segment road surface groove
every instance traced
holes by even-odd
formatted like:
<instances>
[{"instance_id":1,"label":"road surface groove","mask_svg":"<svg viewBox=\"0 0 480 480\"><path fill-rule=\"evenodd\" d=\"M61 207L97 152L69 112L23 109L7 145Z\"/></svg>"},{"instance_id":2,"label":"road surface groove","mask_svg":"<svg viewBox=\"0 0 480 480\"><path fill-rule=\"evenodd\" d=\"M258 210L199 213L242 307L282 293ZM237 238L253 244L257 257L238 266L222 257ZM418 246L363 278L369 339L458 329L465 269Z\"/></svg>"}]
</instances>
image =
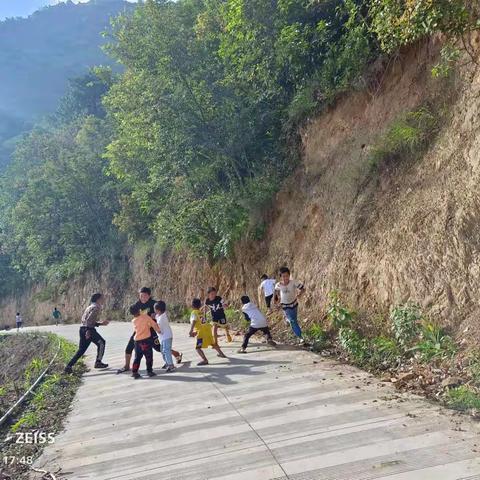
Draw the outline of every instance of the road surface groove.
<instances>
[{"instance_id":1,"label":"road surface groove","mask_svg":"<svg viewBox=\"0 0 480 480\"><path fill-rule=\"evenodd\" d=\"M116 375L114 370L122 364L123 351L131 331L129 323L113 323L100 330L107 341L105 361L110 364L110 369L102 371L92 369L87 373L75 399L63 433L58 435L54 444L48 446L35 465L54 472L59 469L68 480L245 480L429 480L480 480L480 429L478 424L416 397L399 394L366 373L307 352L287 347L271 349L262 344L254 344L247 355L235 354L240 342L225 345L224 350L230 359L218 359L212 350L207 353L212 364L204 367L196 367L197 358L186 325L174 325L174 347L184 352L184 363L174 374L161 373L162 358L155 353L154 366L159 375L152 379L133 380L128 374ZM78 336L78 326L38 327L38 330L55 331L76 343ZM95 350L92 344L86 362L92 367Z\"/></svg>"}]
</instances>

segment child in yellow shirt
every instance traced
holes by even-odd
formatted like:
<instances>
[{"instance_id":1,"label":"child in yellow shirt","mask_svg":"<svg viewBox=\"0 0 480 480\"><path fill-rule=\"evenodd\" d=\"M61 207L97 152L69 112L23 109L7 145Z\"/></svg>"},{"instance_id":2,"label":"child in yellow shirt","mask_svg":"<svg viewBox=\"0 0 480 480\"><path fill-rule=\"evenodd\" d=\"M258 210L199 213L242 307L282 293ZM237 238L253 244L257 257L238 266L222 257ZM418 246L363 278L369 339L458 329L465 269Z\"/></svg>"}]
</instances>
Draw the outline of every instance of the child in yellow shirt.
<instances>
[{"instance_id":1,"label":"child in yellow shirt","mask_svg":"<svg viewBox=\"0 0 480 480\"><path fill-rule=\"evenodd\" d=\"M131 320L134 328L134 335L135 357L132 367L132 377L136 379L140 378L139 370L141 359L145 356L148 377L152 377L156 375L153 370L153 340L151 331L152 327L159 334L160 329L156 322L147 314L142 314L139 305L135 304L130 307L130 312L134 318Z\"/></svg>"},{"instance_id":2,"label":"child in yellow shirt","mask_svg":"<svg viewBox=\"0 0 480 480\"><path fill-rule=\"evenodd\" d=\"M201 299L195 298L192 302L192 310L190 318L191 328L189 333L190 337L196 337L196 351L202 360L197 365L201 366L209 363L202 348L207 348L210 346L216 350L219 357L223 358L227 358L226 356L215 342L212 332L212 327L200 310L202 306Z\"/></svg>"}]
</instances>

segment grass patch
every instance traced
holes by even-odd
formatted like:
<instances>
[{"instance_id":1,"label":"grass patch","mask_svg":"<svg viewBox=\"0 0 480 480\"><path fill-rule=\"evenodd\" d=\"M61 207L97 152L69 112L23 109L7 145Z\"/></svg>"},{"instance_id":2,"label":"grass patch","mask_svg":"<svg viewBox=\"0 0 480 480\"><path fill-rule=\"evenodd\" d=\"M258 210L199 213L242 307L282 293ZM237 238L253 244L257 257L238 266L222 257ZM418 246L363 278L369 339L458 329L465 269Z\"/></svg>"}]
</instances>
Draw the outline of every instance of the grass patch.
<instances>
[{"instance_id":1,"label":"grass patch","mask_svg":"<svg viewBox=\"0 0 480 480\"><path fill-rule=\"evenodd\" d=\"M465 411L473 409L480 410L480 396L479 392L468 386L463 385L453 389L449 389L445 396L446 402L448 406L457 410Z\"/></svg>"},{"instance_id":2,"label":"grass patch","mask_svg":"<svg viewBox=\"0 0 480 480\"><path fill-rule=\"evenodd\" d=\"M430 142L438 132L440 124L437 114L432 111L429 107L422 107L420 109L406 113L393 122L387 130L379 139L372 149L369 160L370 168L374 170L387 163L397 161L401 158L408 157L417 157L424 152Z\"/></svg>"},{"instance_id":3,"label":"grass patch","mask_svg":"<svg viewBox=\"0 0 480 480\"><path fill-rule=\"evenodd\" d=\"M19 458L29 458L33 460L40 455L44 444L15 444L16 434L23 432L27 433L38 432L49 434L56 434L61 430L63 421L70 408L71 402L81 381L81 374L86 368L80 361L76 369L79 375L63 375L62 371L66 363L77 349L75 345L53 334L22 334L9 337L0 343L0 354L2 349L9 349L8 354L12 353L9 347L19 348L16 340L21 339L20 345L27 345L27 350L32 357L24 360L19 377L11 378L8 384L2 387L4 394L8 399L3 406L10 405L39 377L59 348L59 353L42 383L38 385L33 395L15 413L8 425L4 425L0 431L0 449L4 455ZM3 467L2 473L19 480L28 478L29 466L28 462L14 464ZM12 389L13 384L21 385L21 389ZM43 345L43 348L29 348L33 345ZM20 352L22 356L26 352Z\"/></svg>"}]
</instances>

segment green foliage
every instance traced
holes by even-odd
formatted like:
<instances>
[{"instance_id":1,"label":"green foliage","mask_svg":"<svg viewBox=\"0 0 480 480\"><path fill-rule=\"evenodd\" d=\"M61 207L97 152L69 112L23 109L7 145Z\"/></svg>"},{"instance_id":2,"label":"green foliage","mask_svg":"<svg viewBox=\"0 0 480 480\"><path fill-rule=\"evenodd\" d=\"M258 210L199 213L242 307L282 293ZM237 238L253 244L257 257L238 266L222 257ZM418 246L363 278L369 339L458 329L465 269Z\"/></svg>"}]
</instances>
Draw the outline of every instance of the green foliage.
<instances>
[{"instance_id":1,"label":"green foliage","mask_svg":"<svg viewBox=\"0 0 480 480\"><path fill-rule=\"evenodd\" d=\"M9 256L10 265L26 278L47 280L54 283L82 272L96 265L97 261L110 255L121 239L111 223L118 205L116 187L112 180L105 175L106 163L103 154L111 131L107 120L87 114L92 106L98 105L106 88L96 88L87 95L81 85L87 86L97 74L99 85L109 81L109 72L98 68L75 82L76 87L69 92L68 103L76 106L69 121L61 116L54 122L42 128L37 127L18 145L13 162L0 180L0 239L3 254Z\"/></svg>"},{"instance_id":2,"label":"green foliage","mask_svg":"<svg viewBox=\"0 0 480 480\"><path fill-rule=\"evenodd\" d=\"M448 405L452 408L459 410L467 410L471 409L480 410L480 396L479 392L471 387L464 385L455 388L449 389L446 394L446 401Z\"/></svg>"},{"instance_id":3,"label":"green foliage","mask_svg":"<svg viewBox=\"0 0 480 480\"><path fill-rule=\"evenodd\" d=\"M400 347L404 350L408 349L412 345L413 341L417 338L420 332L420 323L422 316L419 307L414 304L409 303L393 307L390 312L390 320L394 337Z\"/></svg>"},{"instance_id":4,"label":"green foliage","mask_svg":"<svg viewBox=\"0 0 480 480\"><path fill-rule=\"evenodd\" d=\"M445 78L449 77L452 72L453 66L457 63L460 58L460 52L459 48L448 42L441 50L441 55L439 63L435 65L432 69L432 76L435 78Z\"/></svg>"},{"instance_id":5,"label":"green foliage","mask_svg":"<svg viewBox=\"0 0 480 480\"><path fill-rule=\"evenodd\" d=\"M419 357L422 362L430 362L434 360L450 359L455 355L457 348L451 337L447 335L444 329L433 323L427 322L422 325L421 332L421 339L412 349Z\"/></svg>"},{"instance_id":6,"label":"green foliage","mask_svg":"<svg viewBox=\"0 0 480 480\"><path fill-rule=\"evenodd\" d=\"M370 162L373 169L388 161L396 160L406 156L414 156L418 155L438 131L439 123L437 116L431 111L426 106L418 110L407 113L403 115L389 126L385 134L383 134L374 146L370 156Z\"/></svg>"},{"instance_id":7,"label":"green foliage","mask_svg":"<svg viewBox=\"0 0 480 480\"><path fill-rule=\"evenodd\" d=\"M312 346L312 350L316 352L320 352L322 350L326 347L328 343L328 339L327 332L323 329L321 325L317 324L314 324L304 332L304 336L307 340Z\"/></svg>"},{"instance_id":8,"label":"green foliage","mask_svg":"<svg viewBox=\"0 0 480 480\"><path fill-rule=\"evenodd\" d=\"M372 356L371 363L375 366L381 365L386 367L390 367L394 366L398 362L402 355L401 349L395 340L387 337L380 336L373 339L371 343Z\"/></svg>"},{"instance_id":9,"label":"green foliage","mask_svg":"<svg viewBox=\"0 0 480 480\"><path fill-rule=\"evenodd\" d=\"M25 380L25 390L28 389L46 367L47 363L45 359L39 358L34 358L27 367L24 374Z\"/></svg>"},{"instance_id":10,"label":"green foliage","mask_svg":"<svg viewBox=\"0 0 480 480\"><path fill-rule=\"evenodd\" d=\"M373 0L370 9L372 31L376 34L384 51L390 53L405 45L413 43L427 36L440 32L450 37L455 37L478 27L478 2L466 0Z\"/></svg>"},{"instance_id":11,"label":"green foliage","mask_svg":"<svg viewBox=\"0 0 480 480\"><path fill-rule=\"evenodd\" d=\"M260 239L265 229L265 212L288 174L295 168L298 157L287 148L304 118L333 103L340 93L363 85L363 71L382 49L390 53L400 46L436 32L458 35L475 27L476 18L471 6L460 0L433 2L429 0L280 0L273 2L262 0L147 0L134 6L115 0L80 5L64 4L44 10L29 20L11 20L0 24L1 38L8 38L0 55L4 56L1 69L10 72L13 58L25 69L20 79L9 74L0 88L0 97L15 114L0 112L0 132L14 138L26 125L22 117L30 117L33 102L41 113L66 90L65 65L73 67L68 75L84 73L83 66L99 63L98 34L108 13L129 10L113 21L108 52L124 69L118 77L107 68L96 67L71 82L54 118L37 126L27 137L7 144L0 139L0 155L16 146L15 160L0 180L0 275L12 279L0 284L0 291L6 292L19 272L23 278L58 282L101 264L104 258L118 258L124 241L145 242L176 250L186 250L213 260L229 256L239 239ZM425 108L409 113L393 124L372 152L373 165L422 150L439 127L435 115ZM329 317L335 329L349 326L354 314L336 298L331 299ZM42 32L34 57L18 59L13 53L19 42L23 52L31 52L32 32ZM52 69L37 67L56 54ZM30 78L39 84L32 102ZM444 51L447 65L455 60L453 52ZM88 39L86 48L78 48L77 39ZM20 97L24 103L21 109L11 107ZM438 66L436 73L443 76L446 68ZM76 71L81 59L82 71Z\"/></svg>"},{"instance_id":12,"label":"green foliage","mask_svg":"<svg viewBox=\"0 0 480 480\"><path fill-rule=\"evenodd\" d=\"M52 285L48 285L39 292L34 295L33 299L40 302L45 302L53 300L55 296L56 292L56 288Z\"/></svg>"},{"instance_id":13,"label":"green foliage","mask_svg":"<svg viewBox=\"0 0 480 480\"><path fill-rule=\"evenodd\" d=\"M355 312L351 310L346 306L342 302L339 294L336 290L329 293L329 302L327 306L327 317L330 322L333 329L337 330L343 327L349 327L351 324L355 316Z\"/></svg>"},{"instance_id":14,"label":"green foliage","mask_svg":"<svg viewBox=\"0 0 480 480\"><path fill-rule=\"evenodd\" d=\"M23 415L22 415L18 421L13 424L10 428L11 432L15 433L22 429L27 429L32 428L36 426L38 422L38 413L34 411L28 411Z\"/></svg>"},{"instance_id":15,"label":"green foliage","mask_svg":"<svg viewBox=\"0 0 480 480\"><path fill-rule=\"evenodd\" d=\"M371 354L369 347L368 340L362 337L359 333L352 329L347 327L343 327L339 329L338 339L341 346L351 358L354 361L360 365L363 365L369 358Z\"/></svg>"}]
</instances>

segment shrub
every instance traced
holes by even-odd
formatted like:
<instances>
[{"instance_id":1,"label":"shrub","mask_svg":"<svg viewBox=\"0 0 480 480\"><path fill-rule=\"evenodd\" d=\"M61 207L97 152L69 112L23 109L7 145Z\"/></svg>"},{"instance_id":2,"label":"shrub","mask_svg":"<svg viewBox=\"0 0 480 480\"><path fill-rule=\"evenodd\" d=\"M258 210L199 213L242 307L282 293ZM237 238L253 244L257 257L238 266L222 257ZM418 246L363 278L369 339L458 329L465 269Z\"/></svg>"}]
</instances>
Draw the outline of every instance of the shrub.
<instances>
[{"instance_id":1,"label":"shrub","mask_svg":"<svg viewBox=\"0 0 480 480\"><path fill-rule=\"evenodd\" d=\"M371 344L372 354L372 365L375 366L383 365L384 367L392 366L397 363L402 355L402 353L396 341L387 337L381 336L374 339Z\"/></svg>"},{"instance_id":2,"label":"shrub","mask_svg":"<svg viewBox=\"0 0 480 480\"><path fill-rule=\"evenodd\" d=\"M332 327L336 330L341 328L350 326L355 316L355 312L351 310L346 306L342 303L338 291L333 291L329 293L329 302L327 308L327 317L330 322Z\"/></svg>"},{"instance_id":3,"label":"shrub","mask_svg":"<svg viewBox=\"0 0 480 480\"><path fill-rule=\"evenodd\" d=\"M426 362L439 359L445 359L452 358L455 354L457 349L451 337L447 335L444 329L432 323L427 323L422 326L421 333L421 341L414 346L412 350L417 353L421 361Z\"/></svg>"},{"instance_id":4,"label":"shrub","mask_svg":"<svg viewBox=\"0 0 480 480\"><path fill-rule=\"evenodd\" d=\"M418 306L413 304L406 304L397 306L391 309L390 315L390 319L394 336L399 346L405 351L412 343L414 339L418 336L420 328L420 321L422 317Z\"/></svg>"},{"instance_id":5,"label":"shrub","mask_svg":"<svg viewBox=\"0 0 480 480\"><path fill-rule=\"evenodd\" d=\"M318 352L322 350L326 347L327 343L327 334L323 328L319 324L314 324L305 332L305 336L308 341L312 344L312 350Z\"/></svg>"},{"instance_id":6,"label":"shrub","mask_svg":"<svg viewBox=\"0 0 480 480\"><path fill-rule=\"evenodd\" d=\"M469 0L434 0L372 0L370 11L372 21L371 28L378 38L382 49L390 53L405 45L413 43L427 36L439 32L451 37L456 37L468 31L478 28L477 16L475 11L478 6L478 2Z\"/></svg>"},{"instance_id":7,"label":"shrub","mask_svg":"<svg viewBox=\"0 0 480 480\"><path fill-rule=\"evenodd\" d=\"M446 392L446 401L448 405L452 408L460 410L464 410L473 409L480 410L480 396L478 392L470 387L465 385L450 389Z\"/></svg>"},{"instance_id":8,"label":"shrub","mask_svg":"<svg viewBox=\"0 0 480 480\"><path fill-rule=\"evenodd\" d=\"M435 65L432 69L432 76L435 78L445 78L449 77L452 71L453 66L457 63L460 57L460 50L450 42L443 47L441 51L441 55L439 63Z\"/></svg>"},{"instance_id":9,"label":"shrub","mask_svg":"<svg viewBox=\"0 0 480 480\"><path fill-rule=\"evenodd\" d=\"M338 340L341 346L349 356L353 360L357 363L361 365L365 364L366 360L369 358L370 354L368 342L365 338L362 338L360 334L352 329L347 327L342 327L339 332Z\"/></svg>"},{"instance_id":10,"label":"shrub","mask_svg":"<svg viewBox=\"0 0 480 480\"><path fill-rule=\"evenodd\" d=\"M370 156L370 164L373 169L382 164L386 161L399 158L403 156L420 153L428 144L438 130L439 124L437 117L425 106L417 110L409 112L405 114L392 123L386 132L377 142L372 149Z\"/></svg>"}]
</instances>

